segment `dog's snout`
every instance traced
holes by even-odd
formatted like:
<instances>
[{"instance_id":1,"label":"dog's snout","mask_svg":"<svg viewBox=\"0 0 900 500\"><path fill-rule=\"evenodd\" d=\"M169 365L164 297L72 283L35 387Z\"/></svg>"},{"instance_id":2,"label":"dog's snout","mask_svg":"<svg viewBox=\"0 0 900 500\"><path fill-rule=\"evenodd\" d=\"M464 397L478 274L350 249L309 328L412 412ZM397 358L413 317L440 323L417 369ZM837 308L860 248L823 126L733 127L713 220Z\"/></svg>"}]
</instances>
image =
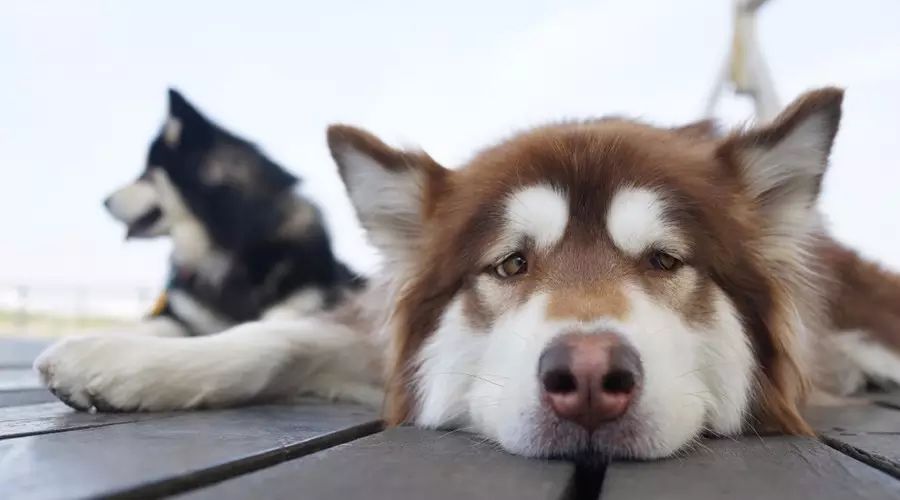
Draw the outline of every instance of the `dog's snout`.
<instances>
[{"instance_id":1,"label":"dog's snout","mask_svg":"<svg viewBox=\"0 0 900 500\"><path fill-rule=\"evenodd\" d=\"M112 197L110 196L103 200L103 206L108 210L112 209L111 208L112 202Z\"/></svg>"},{"instance_id":2,"label":"dog's snout","mask_svg":"<svg viewBox=\"0 0 900 500\"><path fill-rule=\"evenodd\" d=\"M642 374L642 366L637 352L612 331L586 334L580 333L564 335L556 339L543 351L538 364L538 372L544 401L559 418L572 421L591 432L603 423L618 419L626 412L639 388Z\"/></svg>"}]
</instances>

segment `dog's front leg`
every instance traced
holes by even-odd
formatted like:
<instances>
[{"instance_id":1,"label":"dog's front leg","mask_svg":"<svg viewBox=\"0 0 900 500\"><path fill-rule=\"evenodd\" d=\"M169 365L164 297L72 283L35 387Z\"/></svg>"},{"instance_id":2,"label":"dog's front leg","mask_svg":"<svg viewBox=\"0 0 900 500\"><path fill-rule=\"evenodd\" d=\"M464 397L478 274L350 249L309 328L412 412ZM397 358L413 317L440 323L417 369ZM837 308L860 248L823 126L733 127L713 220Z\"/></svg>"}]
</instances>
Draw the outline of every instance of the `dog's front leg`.
<instances>
[{"instance_id":1,"label":"dog's front leg","mask_svg":"<svg viewBox=\"0 0 900 500\"><path fill-rule=\"evenodd\" d=\"M304 319L290 322L260 322L244 324L217 335L193 338L163 338L143 336L76 337L63 340L50 347L37 358L35 365L47 387L69 405L81 410L120 411L153 411L232 406L262 400L288 399L305 393L377 405L381 400L380 350L366 337L344 326L314 319Z\"/></svg>"}]
</instances>

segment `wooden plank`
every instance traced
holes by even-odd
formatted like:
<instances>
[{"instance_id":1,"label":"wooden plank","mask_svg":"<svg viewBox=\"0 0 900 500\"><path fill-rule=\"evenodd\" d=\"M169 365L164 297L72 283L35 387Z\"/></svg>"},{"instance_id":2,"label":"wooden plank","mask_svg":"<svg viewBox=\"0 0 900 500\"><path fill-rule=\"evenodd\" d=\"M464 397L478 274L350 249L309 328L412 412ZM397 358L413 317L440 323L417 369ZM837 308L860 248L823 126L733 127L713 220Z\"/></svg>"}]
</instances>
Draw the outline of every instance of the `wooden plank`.
<instances>
[{"instance_id":1,"label":"wooden plank","mask_svg":"<svg viewBox=\"0 0 900 500\"><path fill-rule=\"evenodd\" d=\"M249 498L292 499L391 500L405 498L426 498L430 500L456 500L478 498L497 500L530 500L567 498L571 492L574 466L566 462L533 460L511 455L486 442L482 438L459 432L437 432L406 427L394 429L244 476L186 494L185 499L245 499Z\"/></svg>"},{"instance_id":2,"label":"wooden plank","mask_svg":"<svg viewBox=\"0 0 900 500\"><path fill-rule=\"evenodd\" d=\"M376 431L381 427L371 410L352 405L306 404L287 406L273 405L238 409L187 413L172 417L70 432L36 435L0 441L0 482L5 498L32 499L107 496L151 497L174 493L308 453Z\"/></svg>"},{"instance_id":3,"label":"wooden plank","mask_svg":"<svg viewBox=\"0 0 900 500\"><path fill-rule=\"evenodd\" d=\"M886 498L897 498L900 493L900 482L881 472L835 450L812 438L774 436L765 438L747 437L738 440L720 439L703 441L702 445L683 456L666 460L650 462L615 462L608 467L601 494L603 500L628 500L648 498L669 500L727 498L732 500L770 498L807 498L819 500L841 500Z\"/></svg>"},{"instance_id":4,"label":"wooden plank","mask_svg":"<svg viewBox=\"0 0 900 500\"><path fill-rule=\"evenodd\" d=\"M0 368L0 391L31 389L39 389L44 387L40 380L38 374L30 368Z\"/></svg>"},{"instance_id":5,"label":"wooden plank","mask_svg":"<svg viewBox=\"0 0 900 500\"><path fill-rule=\"evenodd\" d=\"M891 391L893 392L874 393L869 396L875 401L884 406L891 407L896 409L900 409L900 391Z\"/></svg>"},{"instance_id":6,"label":"wooden plank","mask_svg":"<svg viewBox=\"0 0 900 500\"><path fill-rule=\"evenodd\" d=\"M22 390L0 391L0 408L15 406L30 405L58 401L56 397L46 389L26 389Z\"/></svg>"},{"instance_id":7,"label":"wooden plank","mask_svg":"<svg viewBox=\"0 0 900 500\"><path fill-rule=\"evenodd\" d=\"M855 458L894 476L900 479L900 410L875 405L819 408L812 408L807 411L807 418L827 444Z\"/></svg>"},{"instance_id":8,"label":"wooden plank","mask_svg":"<svg viewBox=\"0 0 900 500\"><path fill-rule=\"evenodd\" d=\"M64 404L56 402L49 403L0 408L0 440L38 434L76 430L169 417L181 414L178 413L116 413L94 414L83 412L77 412Z\"/></svg>"},{"instance_id":9,"label":"wooden plank","mask_svg":"<svg viewBox=\"0 0 900 500\"><path fill-rule=\"evenodd\" d=\"M840 432L844 431L861 432L877 432L881 433L900 432L900 411L875 405L857 405L855 406L831 407L812 407L807 409L804 414L810 424L819 432Z\"/></svg>"},{"instance_id":10,"label":"wooden plank","mask_svg":"<svg viewBox=\"0 0 900 500\"><path fill-rule=\"evenodd\" d=\"M41 351L51 344L53 340L42 339L0 338L0 368L30 368L33 361Z\"/></svg>"},{"instance_id":11,"label":"wooden plank","mask_svg":"<svg viewBox=\"0 0 900 500\"><path fill-rule=\"evenodd\" d=\"M36 372L30 367L37 355L51 342L46 340L39 340L4 338L0 341L0 408L23 405L28 405L56 401L56 398L43 387Z\"/></svg>"}]
</instances>

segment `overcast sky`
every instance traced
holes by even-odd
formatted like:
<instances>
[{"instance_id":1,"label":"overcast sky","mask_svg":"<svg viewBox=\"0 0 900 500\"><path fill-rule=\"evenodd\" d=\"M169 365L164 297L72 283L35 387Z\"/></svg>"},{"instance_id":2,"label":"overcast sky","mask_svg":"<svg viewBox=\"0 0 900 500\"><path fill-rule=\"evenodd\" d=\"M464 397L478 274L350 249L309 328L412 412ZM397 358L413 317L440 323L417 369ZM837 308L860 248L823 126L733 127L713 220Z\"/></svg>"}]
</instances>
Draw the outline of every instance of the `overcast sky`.
<instances>
[{"instance_id":1,"label":"overcast sky","mask_svg":"<svg viewBox=\"0 0 900 500\"><path fill-rule=\"evenodd\" d=\"M324 144L325 125L339 120L364 126L392 143L420 145L445 164L458 165L478 148L518 129L544 120L623 113L666 125L697 119L728 46L731 0L453 1L316 2L210 1L99 2L83 1L4 2L0 16L0 286L18 283L102 286L157 286L165 277L167 243L123 242L123 230L102 210L101 201L114 187L135 177L142 168L148 142L159 127L165 111L165 89L172 84L222 125L256 141L277 161L304 177L308 191L323 206L339 253L358 269L369 270L376 260L362 238ZM900 1L773 0L760 15L760 39L783 102L812 87L834 83L848 88L844 120L826 184L824 207L836 234L871 256L900 269L900 125ZM749 104L731 99L722 104L722 117L733 124L750 114Z\"/></svg>"}]
</instances>

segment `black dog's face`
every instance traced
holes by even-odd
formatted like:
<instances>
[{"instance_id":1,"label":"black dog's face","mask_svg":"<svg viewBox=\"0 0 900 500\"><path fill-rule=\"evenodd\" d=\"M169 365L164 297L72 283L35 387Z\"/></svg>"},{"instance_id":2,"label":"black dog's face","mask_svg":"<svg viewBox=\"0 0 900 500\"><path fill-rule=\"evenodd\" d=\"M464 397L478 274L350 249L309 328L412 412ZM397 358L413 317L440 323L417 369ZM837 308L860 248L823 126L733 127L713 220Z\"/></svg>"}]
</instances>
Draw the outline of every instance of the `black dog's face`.
<instances>
[{"instance_id":1,"label":"black dog's face","mask_svg":"<svg viewBox=\"0 0 900 500\"><path fill-rule=\"evenodd\" d=\"M261 154L255 146L226 132L207 119L176 91L169 90L169 114L158 135L151 144L145 169L136 180L114 191L105 201L105 206L112 216L127 226L127 237L148 238L170 235L175 227L184 222L198 222L205 228L228 225L226 219L242 215L233 211L238 210L245 211L264 203L293 186L297 179Z\"/></svg>"},{"instance_id":2,"label":"black dog's face","mask_svg":"<svg viewBox=\"0 0 900 500\"><path fill-rule=\"evenodd\" d=\"M138 179L119 188L106 198L104 204L108 212L117 220L126 225L127 230L126 238L150 238L167 235L171 232L171 222L163 211L158 187L152 171L148 167Z\"/></svg>"}]
</instances>

